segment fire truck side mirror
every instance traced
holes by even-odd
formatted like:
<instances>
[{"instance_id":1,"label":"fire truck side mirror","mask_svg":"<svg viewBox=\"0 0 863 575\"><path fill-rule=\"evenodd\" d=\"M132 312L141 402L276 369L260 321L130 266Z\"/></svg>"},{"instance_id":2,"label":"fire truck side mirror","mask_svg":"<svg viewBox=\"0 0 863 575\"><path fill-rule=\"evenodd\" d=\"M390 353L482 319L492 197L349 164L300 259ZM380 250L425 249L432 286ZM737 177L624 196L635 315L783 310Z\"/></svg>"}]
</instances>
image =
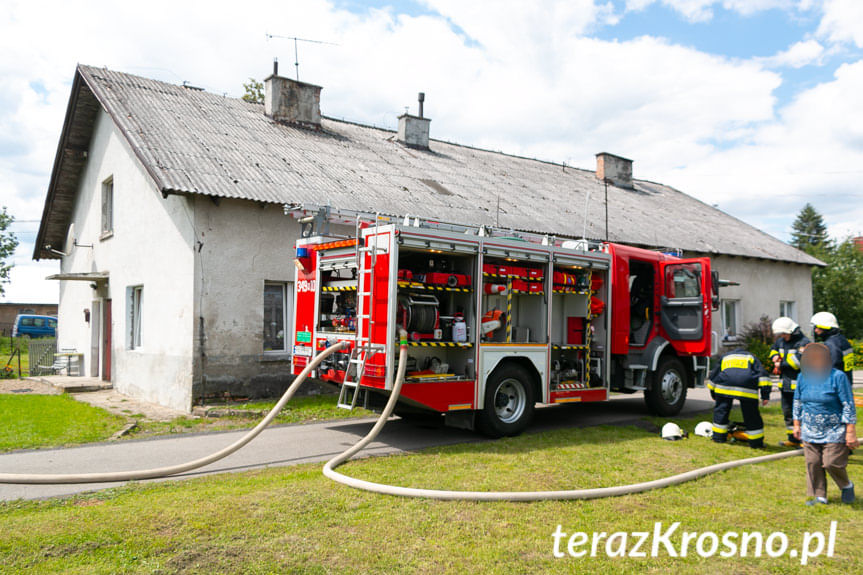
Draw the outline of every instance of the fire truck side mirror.
<instances>
[{"instance_id":1,"label":"fire truck side mirror","mask_svg":"<svg viewBox=\"0 0 863 575\"><path fill-rule=\"evenodd\" d=\"M711 271L712 289L712 307L713 311L718 311L720 307L719 289L720 285L719 275L717 271Z\"/></svg>"}]
</instances>

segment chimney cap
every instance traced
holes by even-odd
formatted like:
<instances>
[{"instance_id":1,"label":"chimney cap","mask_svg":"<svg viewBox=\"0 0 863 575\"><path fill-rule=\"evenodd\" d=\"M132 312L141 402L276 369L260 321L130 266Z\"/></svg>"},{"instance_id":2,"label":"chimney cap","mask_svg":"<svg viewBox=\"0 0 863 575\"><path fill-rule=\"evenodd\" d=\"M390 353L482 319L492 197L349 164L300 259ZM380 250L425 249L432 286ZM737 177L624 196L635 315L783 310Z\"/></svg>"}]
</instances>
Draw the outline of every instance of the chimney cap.
<instances>
[{"instance_id":1,"label":"chimney cap","mask_svg":"<svg viewBox=\"0 0 863 575\"><path fill-rule=\"evenodd\" d=\"M324 89L321 85L314 84L294 79L276 74L270 74L269 76L265 77L263 81L266 82L273 79L285 80L291 83L309 87L313 88Z\"/></svg>"},{"instance_id":2,"label":"chimney cap","mask_svg":"<svg viewBox=\"0 0 863 575\"><path fill-rule=\"evenodd\" d=\"M630 159L616 154L605 152L600 152L596 154L595 153L595 157L605 156L614 158L628 162L632 163L634 161Z\"/></svg>"}]
</instances>

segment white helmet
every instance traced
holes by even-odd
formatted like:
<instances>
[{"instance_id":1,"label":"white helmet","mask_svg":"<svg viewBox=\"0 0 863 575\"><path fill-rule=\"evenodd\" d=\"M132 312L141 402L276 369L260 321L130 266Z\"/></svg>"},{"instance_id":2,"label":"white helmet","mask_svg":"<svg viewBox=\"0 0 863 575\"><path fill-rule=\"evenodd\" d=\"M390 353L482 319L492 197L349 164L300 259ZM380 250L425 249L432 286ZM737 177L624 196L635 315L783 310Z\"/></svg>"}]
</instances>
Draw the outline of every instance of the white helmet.
<instances>
[{"instance_id":1,"label":"white helmet","mask_svg":"<svg viewBox=\"0 0 863 575\"><path fill-rule=\"evenodd\" d=\"M661 433L661 437L666 440L679 440L684 438L687 435L676 423L670 422L665 424L662 428Z\"/></svg>"},{"instance_id":2,"label":"white helmet","mask_svg":"<svg viewBox=\"0 0 863 575\"><path fill-rule=\"evenodd\" d=\"M774 335L787 334L793 333L799 326L795 321L787 317L780 317L772 322L772 331Z\"/></svg>"},{"instance_id":3,"label":"white helmet","mask_svg":"<svg viewBox=\"0 0 863 575\"><path fill-rule=\"evenodd\" d=\"M712 438L712 423L708 421L702 421L695 426L694 434L700 436L708 438Z\"/></svg>"},{"instance_id":4,"label":"white helmet","mask_svg":"<svg viewBox=\"0 0 863 575\"><path fill-rule=\"evenodd\" d=\"M838 329L839 325L835 315L829 312L822 311L817 313L812 316L811 321L812 325L815 327L826 330L833 329Z\"/></svg>"}]
</instances>

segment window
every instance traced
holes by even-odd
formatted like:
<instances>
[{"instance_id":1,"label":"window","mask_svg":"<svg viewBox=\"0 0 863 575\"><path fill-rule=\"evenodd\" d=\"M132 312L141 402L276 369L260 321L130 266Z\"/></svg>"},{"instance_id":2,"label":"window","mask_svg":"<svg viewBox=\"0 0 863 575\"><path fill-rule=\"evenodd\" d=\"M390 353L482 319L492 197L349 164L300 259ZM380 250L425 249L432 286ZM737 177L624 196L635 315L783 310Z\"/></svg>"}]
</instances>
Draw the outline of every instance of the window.
<instances>
[{"instance_id":1,"label":"window","mask_svg":"<svg viewBox=\"0 0 863 575\"><path fill-rule=\"evenodd\" d=\"M128 330L128 348L133 349L142 347L142 316L143 286L132 286L127 289L127 299L129 323Z\"/></svg>"},{"instance_id":2,"label":"window","mask_svg":"<svg viewBox=\"0 0 863 575\"><path fill-rule=\"evenodd\" d=\"M293 282L264 282L263 345L264 352L273 353L284 353L288 351L288 344L287 339L291 331L290 327L293 320L292 306L293 300Z\"/></svg>"},{"instance_id":3,"label":"window","mask_svg":"<svg viewBox=\"0 0 863 575\"><path fill-rule=\"evenodd\" d=\"M738 333L738 322L739 300L723 300L721 304L722 317L723 339L735 338Z\"/></svg>"},{"instance_id":4,"label":"window","mask_svg":"<svg viewBox=\"0 0 863 575\"><path fill-rule=\"evenodd\" d=\"M103 235L110 234L113 230L113 199L114 191L113 178L111 177L102 183L101 212L101 231Z\"/></svg>"},{"instance_id":5,"label":"window","mask_svg":"<svg viewBox=\"0 0 863 575\"><path fill-rule=\"evenodd\" d=\"M699 297L701 294L701 264L683 264L669 265L665 268L666 282L666 293L669 298L684 298Z\"/></svg>"},{"instance_id":6,"label":"window","mask_svg":"<svg viewBox=\"0 0 863 575\"><path fill-rule=\"evenodd\" d=\"M797 321L797 316L796 303L793 301L780 301L779 316L782 317L787 317L793 320Z\"/></svg>"}]
</instances>

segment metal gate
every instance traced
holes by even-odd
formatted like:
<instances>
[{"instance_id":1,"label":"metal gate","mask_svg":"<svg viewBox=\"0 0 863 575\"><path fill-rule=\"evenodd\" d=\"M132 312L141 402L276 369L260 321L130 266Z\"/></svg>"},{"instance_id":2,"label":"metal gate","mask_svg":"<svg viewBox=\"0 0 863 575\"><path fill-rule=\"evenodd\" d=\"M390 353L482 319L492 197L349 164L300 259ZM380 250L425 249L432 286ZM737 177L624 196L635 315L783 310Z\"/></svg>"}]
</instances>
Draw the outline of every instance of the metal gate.
<instances>
[{"instance_id":1,"label":"metal gate","mask_svg":"<svg viewBox=\"0 0 863 575\"><path fill-rule=\"evenodd\" d=\"M53 375L55 372L54 368L56 348L57 343L56 339L46 338L41 338L37 339L30 339L29 344L29 376L49 375Z\"/></svg>"}]
</instances>

